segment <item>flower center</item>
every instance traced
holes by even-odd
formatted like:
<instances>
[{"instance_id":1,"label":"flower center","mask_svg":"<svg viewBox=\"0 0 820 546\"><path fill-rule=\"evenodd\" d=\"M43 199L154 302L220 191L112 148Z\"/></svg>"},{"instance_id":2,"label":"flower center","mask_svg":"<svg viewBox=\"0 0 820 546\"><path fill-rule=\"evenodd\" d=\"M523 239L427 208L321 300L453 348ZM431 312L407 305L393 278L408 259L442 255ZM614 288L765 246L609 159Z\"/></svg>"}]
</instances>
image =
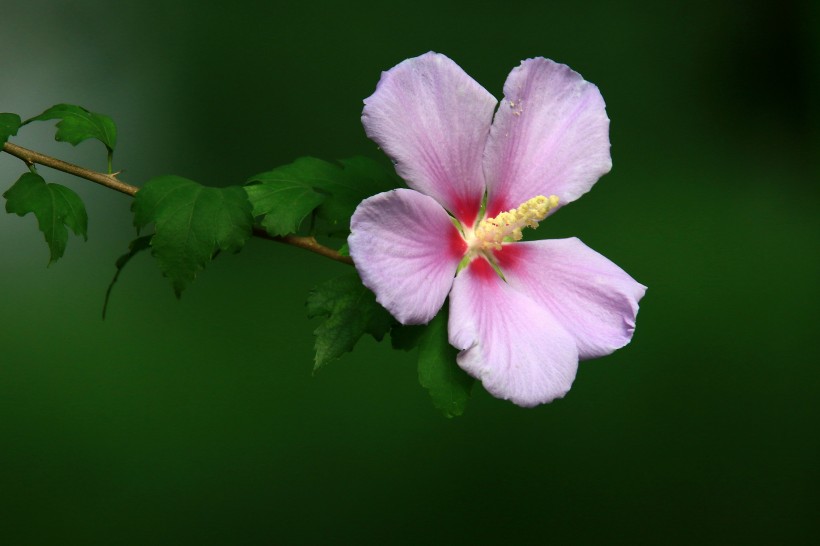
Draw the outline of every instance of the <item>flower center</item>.
<instances>
[{"instance_id":1,"label":"flower center","mask_svg":"<svg viewBox=\"0 0 820 546\"><path fill-rule=\"evenodd\" d=\"M558 206L558 196L553 195L549 197L537 196L527 201L517 208L504 212L493 218L487 218L480 221L468 243L470 251L500 250L503 242L517 241L522 239L522 229L526 227L537 228L540 221L546 218L549 212Z\"/></svg>"}]
</instances>

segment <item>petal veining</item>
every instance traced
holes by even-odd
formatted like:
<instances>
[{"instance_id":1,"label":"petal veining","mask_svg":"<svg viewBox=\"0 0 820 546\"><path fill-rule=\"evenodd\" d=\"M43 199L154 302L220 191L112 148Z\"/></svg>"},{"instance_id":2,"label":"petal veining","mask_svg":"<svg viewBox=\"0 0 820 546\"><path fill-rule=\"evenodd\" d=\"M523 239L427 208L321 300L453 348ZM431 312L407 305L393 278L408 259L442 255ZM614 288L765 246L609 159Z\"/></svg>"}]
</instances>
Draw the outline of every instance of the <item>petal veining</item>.
<instances>
[{"instance_id":1,"label":"petal veining","mask_svg":"<svg viewBox=\"0 0 820 546\"><path fill-rule=\"evenodd\" d=\"M432 198L410 189L399 189L373 196L365 200L358 206L351 219L351 234L348 239L350 253L364 284L375 293L377 300L402 324L419 324L429 322L442 306L452 285L457 266L466 249L466 245L445 210Z\"/></svg>"},{"instance_id":2,"label":"petal veining","mask_svg":"<svg viewBox=\"0 0 820 546\"><path fill-rule=\"evenodd\" d=\"M646 287L637 282L613 262L586 246L577 238L526 242L505 246L503 250L495 254L499 265L511 287L524 294L549 311L575 339L581 359L598 357L611 353L627 344L632 338L639 301L645 293Z\"/></svg>"},{"instance_id":3,"label":"petal veining","mask_svg":"<svg viewBox=\"0 0 820 546\"><path fill-rule=\"evenodd\" d=\"M366 132L395 162L397 171L410 187L433 197L465 224L472 224L479 209L485 188L482 166L482 158L497 100L447 56L430 52L421 56L404 61L383 74L373 95L366 99L362 119Z\"/></svg>"},{"instance_id":4,"label":"petal veining","mask_svg":"<svg viewBox=\"0 0 820 546\"><path fill-rule=\"evenodd\" d=\"M609 123L603 99L597 87L566 66L543 58L525 60L510 73L504 87L504 97L495 116L484 158L484 170L489 194L487 213L491 216L514 207L537 195L558 195L560 206L569 203L588 191L597 180L611 169Z\"/></svg>"},{"instance_id":5,"label":"petal veining","mask_svg":"<svg viewBox=\"0 0 820 546\"><path fill-rule=\"evenodd\" d=\"M449 337L450 343L461 351L458 356L458 365L481 381L486 390L493 395L527 407L549 402L566 394L575 378L578 362L577 348L573 339L546 309L541 307L503 281L484 259L476 259L456 277L450 296Z\"/></svg>"}]
</instances>

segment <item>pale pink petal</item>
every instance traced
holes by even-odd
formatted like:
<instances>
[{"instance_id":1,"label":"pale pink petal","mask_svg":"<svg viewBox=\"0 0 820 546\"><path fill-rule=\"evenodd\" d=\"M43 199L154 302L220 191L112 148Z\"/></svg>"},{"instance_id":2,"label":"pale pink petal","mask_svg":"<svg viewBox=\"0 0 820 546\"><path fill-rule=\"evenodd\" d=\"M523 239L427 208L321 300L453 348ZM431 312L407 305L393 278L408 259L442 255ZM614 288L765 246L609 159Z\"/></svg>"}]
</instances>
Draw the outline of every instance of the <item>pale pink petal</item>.
<instances>
[{"instance_id":1,"label":"pale pink petal","mask_svg":"<svg viewBox=\"0 0 820 546\"><path fill-rule=\"evenodd\" d=\"M646 287L637 282L619 267L575 238L510 244L495 255L509 285L547 309L575 339L582 359L606 355L627 344L632 338L639 301L645 293Z\"/></svg>"},{"instance_id":2,"label":"pale pink petal","mask_svg":"<svg viewBox=\"0 0 820 546\"><path fill-rule=\"evenodd\" d=\"M366 99L362 119L366 132L395 162L397 171L410 187L433 197L465 224L472 224L479 209L485 188L482 166L482 157L497 100L454 62L446 56L431 52L402 62L383 74L373 95Z\"/></svg>"},{"instance_id":3,"label":"pale pink petal","mask_svg":"<svg viewBox=\"0 0 820 546\"><path fill-rule=\"evenodd\" d=\"M413 190L399 189L373 196L360 203L351 219L351 234L348 239L350 252L364 285L375 293L377 300L402 324L419 324L429 322L441 308L452 285L457 267L466 249L464 241L445 210L433 199Z\"/></svg>"},{"instance_id":4,"label":"pale pink petal","mask_svg":"<svg viewBox=\"0 0 820 546\"><path fill-rule=\"evenodd\" d=\"M571 202L589 190L596 181L611 168L609 124L604 102L597 87L566 66L543 58L525 60L510 73L504 87L505 94L494 120L484 159L484 168L489 194L487 213L491 216L518 206L532 197L557 195L561 205Z\"/></svg>"},{"instance_id":5,"label":"pale pink petal","mask_svg":"<svg viewBox=\"0 0 820 546\"><path fill-rule=\"evenodd\" d=\"M578 363L577 349L573 339L552 316L547 309L541 307L503 281L483 258L477 258L456 277L450 296L449 337L450 344L461 350L457 358L459 366L481 381L486 390L493 395L527 407L552 401L565 395L574 380Z\"/></svg>"}]
</instances>

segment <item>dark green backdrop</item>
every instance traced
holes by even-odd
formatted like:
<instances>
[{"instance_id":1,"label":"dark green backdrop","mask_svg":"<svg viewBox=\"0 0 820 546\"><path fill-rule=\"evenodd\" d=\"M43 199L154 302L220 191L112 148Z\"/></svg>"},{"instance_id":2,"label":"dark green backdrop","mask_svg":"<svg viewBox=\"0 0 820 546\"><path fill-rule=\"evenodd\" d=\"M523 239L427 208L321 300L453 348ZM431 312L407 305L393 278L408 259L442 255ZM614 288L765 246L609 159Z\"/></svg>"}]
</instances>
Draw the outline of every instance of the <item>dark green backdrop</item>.
<instances>
[{"instance_id":1,"label":"dark green backdrop","mask_svg":"<svg viewBox=\"0 0 820 546\"><path fill-rule=\"evenodd\" d=\"M436 544L806 544L818 539L820 383L818 340L818 123L820 88L820 10L815 2L590 3L552 2L265 2L5 0L0 15L0 110L31 116L60 101L112 115L121 128L116 167L137 186L155 175L174 173L213 185L241 183L248 176L307 154L329 159L380 154L359 125L362 99L372 93L381 71L430 49L447 54L499 98L506 73L523 58L541 55L567 63L601 88L611 118L614 168L589 194L541 227L549 237L579 236L648 286L633 343L609 358L584 363L568 398L531 411L476 393L464 417L447 421L436 412L417 383L412 356L365 339L356 352L311 378L313 327L303 311L308 289L346 268L290 247L258 240L209 267L179 301L146 255L123 273L106 320L100 321L102 298L116 259L132 237L128 197L41 168L49 180L68 184L85 198L90 214L89 242L71 239L65 259L46 269L47 251L33 219L0 214L0 543L13 545L399 543ZM52 141L53 124L38 124L14 141L92 167L104 169L102 147L89 141L76 149ZM0 191L22 172L20 162L3 153L0 157Z\"/></svg>"}]
</instances>

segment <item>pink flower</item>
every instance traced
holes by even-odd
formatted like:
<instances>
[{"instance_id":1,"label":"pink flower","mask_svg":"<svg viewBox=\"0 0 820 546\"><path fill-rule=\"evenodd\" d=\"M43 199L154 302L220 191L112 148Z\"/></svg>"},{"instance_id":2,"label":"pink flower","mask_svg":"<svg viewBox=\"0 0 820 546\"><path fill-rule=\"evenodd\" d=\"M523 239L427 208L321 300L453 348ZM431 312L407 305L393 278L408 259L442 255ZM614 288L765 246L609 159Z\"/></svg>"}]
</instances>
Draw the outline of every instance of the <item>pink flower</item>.
<instances>
[{"instance_id":1,"label":"pink flower","mask_svg":"<svg viewBox=\"0 0 820 546\"><path fill-rule=\"evenodd\" d=\"M543 58L525 60L509 74L499 108L494 97L447 57L433 52L404 61L383 74L374 94L366 100L362 118L367 134L394 160L397 171L411 189L399 189L369 197L358 206L351 220L350 252L364 284L375 293L378 301L402 324L426 324L439 312L449 294L449 342L460 351L457 365L481 381L488 393L523 406L535 406L565 395L574 380L579 360L606 355L627 344L632 336L639 302L646 290L619 267L575 238L518 242L523 228L537 226L547 215L584 194L611 166L608 119L599 89L566 66Z\"/></svg>"}]
</instances>

